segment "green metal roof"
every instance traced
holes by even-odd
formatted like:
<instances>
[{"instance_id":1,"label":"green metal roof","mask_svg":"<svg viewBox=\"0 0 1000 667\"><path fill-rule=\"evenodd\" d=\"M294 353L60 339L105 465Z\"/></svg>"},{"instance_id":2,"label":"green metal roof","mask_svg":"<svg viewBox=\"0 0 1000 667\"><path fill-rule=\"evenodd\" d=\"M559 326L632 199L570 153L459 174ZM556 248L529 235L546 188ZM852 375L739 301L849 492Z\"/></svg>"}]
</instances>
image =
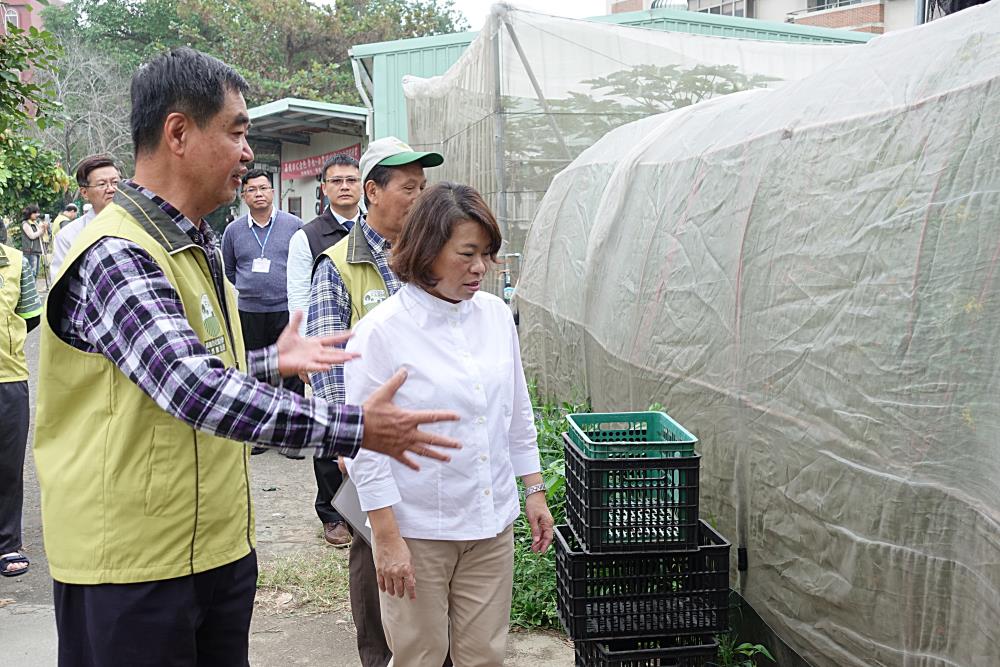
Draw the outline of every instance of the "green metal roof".
<instances>
[{"instance_id":1,"label":"green metal roof","mask_svg":"<svg viewBox=\"0 0 1000 667\"><path fill-rule=\"evenodd\" d=\"M444 74L458 59L478 33L471 31L441 35L360 45L350 48L351 57L370 79L373 114L373 139L395 136L407 141L408 131L405 99L401 83L403 76L410 75L425 78ZM772 41L820 43L863 43L873 38L872 34L695 12L664 9L654 9L645 11L621 13L591 18L587 20L672 32Z\"/></svg>"},{"instance_id":2,"label":"green metal roof","mask_svg":"<svg viewBox=\"0 0 1000 667\"><path fill-rule=\"evenodd\" d=\"M354 46L350 50L350 55L355 58L362 58L381 54L408 51L415 51L459 44L468 45L478 35L478 31L463 32L399 40L380 42Z\"/></svg>"},{"instance_id":3,"label":"green metal roof","mask_svg":"<svg viewBox=\"0 0 1000 667\"><path fill-rule=\"evenodd\" d=\"M270 103L254 107L248 110L251 121L251 127L248 134L252 138L267 138L273 140L304 144L310 144L311 135L321 132L336 132L361 136L365 135L368 113L366 108L294 98L284 98Z\"/></svg>"}]
</instances>

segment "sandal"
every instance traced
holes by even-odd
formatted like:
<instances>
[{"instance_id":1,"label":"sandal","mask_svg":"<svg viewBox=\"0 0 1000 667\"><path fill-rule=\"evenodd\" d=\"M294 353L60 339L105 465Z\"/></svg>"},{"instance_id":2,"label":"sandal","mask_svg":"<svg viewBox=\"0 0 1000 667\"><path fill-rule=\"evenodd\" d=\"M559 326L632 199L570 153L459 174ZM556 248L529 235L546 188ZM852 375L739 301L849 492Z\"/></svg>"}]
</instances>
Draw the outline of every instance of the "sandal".
<instances>
[{"instance_id":1,"label":"sandal","mask_svg":"<svg viewBox=\"0 0 1000 667\"><path fill-rule=\"evenodd\" d=\"M0 576L9 577L19 576L27 572L31 566L28 558L18 552L13 552L0 557ZM10 571L9 566L16 563L26 563L26 567Z\"/></svg>"}]
</instances>

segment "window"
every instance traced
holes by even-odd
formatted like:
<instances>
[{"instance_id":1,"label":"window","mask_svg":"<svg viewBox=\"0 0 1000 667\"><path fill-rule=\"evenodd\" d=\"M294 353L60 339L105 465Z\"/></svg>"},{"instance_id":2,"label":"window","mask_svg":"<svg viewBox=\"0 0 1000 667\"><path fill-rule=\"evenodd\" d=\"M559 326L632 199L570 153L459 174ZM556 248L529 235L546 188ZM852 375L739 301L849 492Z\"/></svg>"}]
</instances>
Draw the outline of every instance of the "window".
<instances>
[{"instance_id":1,"label":"window","mask_svg":"<svg viewBox=\"0 0 1000 667\"><path fill-rule=\"evenodd\" d=\"M744 17L748 15L746 8L747 4L745 0L688 0L688 7L689 11L739 17Z\"/></svg>"},{"instance_id":2,"label":"window","mask_svg":"<svg viewBox=\"0 0 1000 667\"><path fill-rule=\"evenodd\" d=\"M4 12L4 18L5 22L10 24L16 28L20 27L19 15L16 9L12 8L7 8ZM6 33L6 29L4 29L3 33Z\"/></svg>"},{"instance_id":3,"label":"window","mask_svg":"<svg viewBox=\"0 0 1000 667\"><path fill-rule=\"evenodd\" d=\"M290 197L287 199L288 213L300 218L302 217L302 198L297 196L298 197Z\"/></svg>"}]
</instances>

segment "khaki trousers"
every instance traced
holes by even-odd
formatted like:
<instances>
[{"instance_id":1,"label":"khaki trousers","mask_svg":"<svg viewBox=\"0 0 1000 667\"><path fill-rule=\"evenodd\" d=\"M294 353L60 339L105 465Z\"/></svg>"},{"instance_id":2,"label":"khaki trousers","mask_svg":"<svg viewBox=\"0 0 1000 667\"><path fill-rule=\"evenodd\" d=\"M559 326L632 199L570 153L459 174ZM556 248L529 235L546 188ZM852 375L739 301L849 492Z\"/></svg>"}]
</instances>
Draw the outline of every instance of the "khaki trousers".
<instances>
[{"instance_id":1,"label":"khaki trousers","mask_svg":"<svg viewBox=\"0 0 1000 667\"><path fill-rule=\"evenodd\" d=\"M405 539L410 551L416 579L416 601L380 593L381 617L388 644L394 655L388 667L424 667L441 664L449 651L449 625L451 657L455 667L501 667L504 660L511 605L513 572L513 528L511 524L497 537L483 540L453 541Z\"/></svg>"}]
</instances>

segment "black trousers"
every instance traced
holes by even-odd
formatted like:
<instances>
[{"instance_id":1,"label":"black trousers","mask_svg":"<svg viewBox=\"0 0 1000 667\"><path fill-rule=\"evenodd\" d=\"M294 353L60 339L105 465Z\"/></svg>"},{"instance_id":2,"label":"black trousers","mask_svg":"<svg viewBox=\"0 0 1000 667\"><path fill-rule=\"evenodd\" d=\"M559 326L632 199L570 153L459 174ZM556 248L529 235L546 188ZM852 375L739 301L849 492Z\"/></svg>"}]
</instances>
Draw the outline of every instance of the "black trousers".
<instances>
[{"instance_id":1,"label":"black trousers","mask_svg":"<svg viewBox=\"0 0 1000 667\"><path fill-rule=\"evenodd\" d=\"M239 310L239 312L245 347L247 351L263 348L275 344L280 335L289 322L289 315L287 311L265 312L255 312ZM296 377L283 379L283 386L302 395L304 391L304 386L301 380Z\"/></svg>"},{"instance_id":2,"label":"black trousers","mask_svg":"<svg viewBox=\"0 0 1000 667\"><path fill-rule=\"evenodd\" d=\"M288 323L289 317L287 311L261 313L240 310L240 318L246 350L259 349L274 344ZM333 498L339 488L343 478L335 460L325 460L313 459L314 474L317 482L317 495L315 501L315 509L321 523L336 523L343 520L332 505ZM304 394L304 384L297 378L287 378L282 382L285 387L300 394Z\"/></svg>"},{"instance_id":3,"label":"black trousers","mask_svg":"<svg viewBox=\"0 0 1000 667\"><path fill-rule=\"evenodd\" d=\"M24 381L0 383L0 449L0 555L20 550L22 543L23 473L26 446L29 424L29 398L28 383Z\"/></svg>"},{"instance_id":4,"label":"black trousers","mask_svg":"<svg viewBox=\"0 0 1000 667\"><path fill-rule=\"evenodd\" d=\"M54 599L58 638L58 666L64 667L248 667L249 630L257 581L257 554L253 551L240 560L202 573L167 580L128 584L77 585L54 582Z\"/></svg>"}]
</instances>

